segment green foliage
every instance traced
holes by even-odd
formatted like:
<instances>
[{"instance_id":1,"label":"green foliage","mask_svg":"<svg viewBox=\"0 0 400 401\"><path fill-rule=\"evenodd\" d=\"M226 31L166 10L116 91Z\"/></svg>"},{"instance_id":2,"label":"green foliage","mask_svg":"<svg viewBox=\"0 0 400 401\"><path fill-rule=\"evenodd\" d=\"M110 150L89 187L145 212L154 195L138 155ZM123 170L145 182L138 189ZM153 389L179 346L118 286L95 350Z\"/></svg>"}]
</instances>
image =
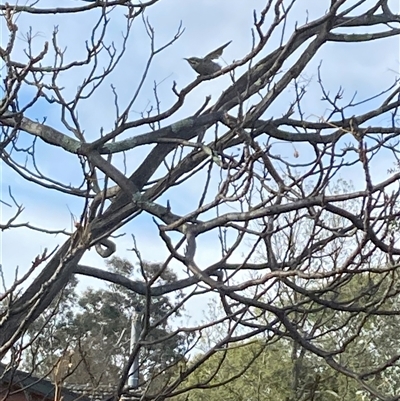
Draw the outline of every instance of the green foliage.
<instances>
[{"instance_id":1,"label":"green foliage","mask_svg":"<svg viewBox=\"0 0 400 401\"><path fill-rule=\"evenodd\" d=\"M357 383L342 376L314 356L306 354L301 357L294 358L293 347L290 341L284 340L269 344L261 340L260 340L231 347L215 354L204 363L190 376L179 390L185 389L190 390L188 397L186 393L177 396L175 400L206 401L213 399L221 399L225 401L304 401L308 400L321 401L333 401L338 399L345 401L362 400L362 393L358 391Z\"/></svg>"},{"instance_id":2,"label":"green foliage","mask_svg":"<svg viewBox=\"0 0 400 401\"><path fill-rule=\"evenodd\" d=\"M262 399L285 400L289 394L291 379L291 365L290 354L287 349L277 344L266 347L261 340L245 344L241 344L216 353L199 367L184 383L180 390L194 388L190 393L189 399L197 401L207 401L211 399L222 399L226 401L249 401ZM187 396L183 394L176 399L182 400ZM192 363L196 363L202 356L198 356Z\"/></svg>"}]
</instances>

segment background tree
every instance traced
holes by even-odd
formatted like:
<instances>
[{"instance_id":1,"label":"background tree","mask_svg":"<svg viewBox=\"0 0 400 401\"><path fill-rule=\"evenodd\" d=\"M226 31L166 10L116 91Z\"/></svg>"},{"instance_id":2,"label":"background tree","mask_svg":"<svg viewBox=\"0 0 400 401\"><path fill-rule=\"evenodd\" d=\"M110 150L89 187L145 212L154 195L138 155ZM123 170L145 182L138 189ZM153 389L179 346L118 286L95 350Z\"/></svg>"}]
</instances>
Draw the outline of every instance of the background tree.
<instances>
[{"instance_id":1,"label":"background tree","mask_svg":"<svg viewBox=\"0 0 400 401\"><path fill-rule=\"evenodd\" d=\"M287 338L278 338L266 332L256 340L240 342L231 345L227 350L221 349L199 366L179 388L184 394L176 396L177 400L186 399L186 393L190 388L190 400L199 401L222 397L225 400L275 400L279 401L306 400L333 400L340 399L345 401L370 399L375 400L380 399L367 393L355 378L347 377L329 366L320 358L302 348L295 342ZM375 365L383 366L392 352L399 347L399 338L397 333L400 328L398 316L372 316L363 327L363 331L357 331L364 316L356 316L349 325L347 317L328 310L315 308L315 312L308 316L309 333L318 333L322 338L321 344L332 349L341 347L345 348L340 358L342 364L349 368L356 369L361 367L366 370ZM358 301L364 304L370 304L383 298L378 292L386 290L375 279L373 275L356 276L356 283L350 280L342 289L340 297L342 301L356 294L360 295ZM370 383L395 397L400 391L398 370L395 366L393 370L387 369L370 377ZM344 345L344 340L349 331L356 332L352 342ZM281 301L286 306L292 303L291 297L282 295ZM195 365L205 355L199 354L189 363ZM331 331L330 339L321 335L322 331ZM398 302L398 296L388 302Z\"/></svg>"},{"instance_id":2,"label":"background tree","mask_svg":"<svg viewBox=\"0 0 400 401\"><path fill-rule=\"evenodd\" d=\"M110 381L118 378L115 400L122 395L131 363L143 349L159 364L161 372L148 367L137 395L155 399L183 396L184 384L209 359L236 344L266 335L271 343L283 339L290 345L294 365L307 367L305 376L295 375L289 398L300 400L311 377L335 370L337 383L354 381L363 396L383 400L395 400L400 356L396 338L380 342L379 324L389 325L399 317L397 280L400 254L398 230L400 173L394 169L399 159L399 99L398 61L390 58L398 41L400 17L391 0L329 1L269 0L252 11L250 2L204 4L176 0L172 14L170 1L154 0L138 4L127 0L88 2L39 1L26 5L5 3L0 10L7 33L1 47L3 92L0 104L0 154L5 167L4 182L10 187L3 201L5 213L0 226L4 234L3 307L0 313L0 357L14 365L23 360L33 340L28 331L49 313L75 276L95 278L127 289L117 294L99 288L85 294L84 305L70 297L70 309L99 352L118 337L110 327L113 314L129 319L123 307L132 299L144 299L144 320L139 342L125 361L110 355L103 372L110 366ZM201 325L193 319L173 329L158 349L153 342L166 328L167 318L189 307L194 315L211 299L218 299L223 315L209 315ZM224 49L225 66L213 74L197 76L181 58L210 53L231 39L233 43ZM122 264L113 272L103 270L101 261L126 248L133 249L132 264L141 263L141 278L133 280ZM207 330L218 334L194 363L178 362L182 337L191 340L185 356L199 343ZM353 176L356 187L335 192L330 183ZM162 269L146 274L142 260L161 260ZM171 282L161 276L168 266L177 276ZM179 18L186 19L195 16L185 33ZM25 268L14 277L10 261ZM92 313L108 319L109 324L101 326ZM112 370L117 361L123 365L120 374ZM162 320L153 317L154 308L165 316ZM122 236L127 232L135 234L133 242ZM156 392L150 385L159 378ZM362 367L354 356L362 355Z\"/></svg>"},{"instance_id":3,"label":"background tree","mask_svg":"<svg viewBox=\"0 0 400 401\"><path fill-rule=\"evenodd\" d=\"M60 302L56 305L49 308L28 330L29 337L33 339L28 358L24 364L25 368L39 376L48 374L63 356L69 355L70 365L65 372L65 383L77 385L90 383L94 388L116 385L130 352L131 326L132 312L143 311L145 307L145 297L133 293L118 285L110 284L104 289L87 289L82 294L78 294L75 287L78 282L74 281L66 289ZM173 317L167 318L174 307L174 303L179 302L180 294L176 293L177 299L171 301L167 295L151 298L150 313L150 323L162 322L147 335L148 344L142 347L140 372L144 374L149 371L161 371L168 365L180 361L185 353L190 338L181 334L172 335L170 323ZM107 261L110 272L121 274L133 280L142 272L148 280L159 274L158 282L173 283L177 280L175 273L159 264L151 263L144 263L136 269L128 260L115 257ZM75 308L71 311L70 304L74 297L76 301ZM174 317L179 317L184 310L180 309Z\"/></svg>"}]
</instances>

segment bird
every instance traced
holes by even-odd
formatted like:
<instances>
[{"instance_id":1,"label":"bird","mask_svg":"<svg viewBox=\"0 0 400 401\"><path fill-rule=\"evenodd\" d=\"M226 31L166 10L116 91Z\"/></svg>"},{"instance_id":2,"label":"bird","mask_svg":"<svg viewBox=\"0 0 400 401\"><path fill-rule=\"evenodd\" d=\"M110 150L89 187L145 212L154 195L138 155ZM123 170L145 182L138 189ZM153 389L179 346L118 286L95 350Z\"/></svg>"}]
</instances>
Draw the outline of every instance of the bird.
<instances>
[{"instance_id":1,"label":"bird","mask_svg":"<svg viewBox=\"0 0 400 401\"><path fill-rule=\"evenodd\" d=\"M230 40L229 42L225 44L213 51L208 54L203 58L192 57L190 58L185 58L193 69L201 76L207 76L213 74L221 69L220 65L212 61L218 58L222 55L223 51L231 42Z\"/></svg>"}]
</instances>

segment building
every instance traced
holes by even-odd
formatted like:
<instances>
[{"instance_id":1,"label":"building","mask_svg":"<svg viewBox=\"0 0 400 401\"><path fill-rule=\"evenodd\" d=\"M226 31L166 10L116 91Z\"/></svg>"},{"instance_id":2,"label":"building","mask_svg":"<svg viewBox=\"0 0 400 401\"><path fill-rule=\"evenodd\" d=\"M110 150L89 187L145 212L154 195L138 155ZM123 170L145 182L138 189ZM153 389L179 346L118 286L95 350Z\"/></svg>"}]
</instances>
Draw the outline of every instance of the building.
<instances>
[{"instance_id":1,"label":"building","mask_svg":"<svg viewBox=\"0 0 400 401\"><path fill-rule=\"evenodd\" d=\"M44 379L33 376L29 373L15 369L6 368L6 365L0 363L0 401L69 401L92 401L92 398L86 395L63 388L57 390L53 383L49 380Z\"/></svg>"}]
</instances>

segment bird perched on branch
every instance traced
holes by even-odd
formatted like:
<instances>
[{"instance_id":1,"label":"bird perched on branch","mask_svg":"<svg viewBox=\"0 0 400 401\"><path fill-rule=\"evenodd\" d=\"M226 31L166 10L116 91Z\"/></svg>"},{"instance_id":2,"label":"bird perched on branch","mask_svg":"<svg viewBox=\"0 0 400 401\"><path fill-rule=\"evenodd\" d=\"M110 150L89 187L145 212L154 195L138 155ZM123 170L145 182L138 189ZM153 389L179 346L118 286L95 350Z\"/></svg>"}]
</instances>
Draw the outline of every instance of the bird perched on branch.
<instances>
[{"instance_id":1,"label":"bird perched on branch","mask_svg":"<svg viewBox=\"0 0 400 401\"><path fill-rule=\"evenodd\" d=\"M212 61L218 58L222 55L223 51L231 42L230 41L210 53L203 58L192 57L190 58L185 58L193 69L201 76L205 76L213 74L221 69L220 65Z\"/></svg>"}]
</instances>

